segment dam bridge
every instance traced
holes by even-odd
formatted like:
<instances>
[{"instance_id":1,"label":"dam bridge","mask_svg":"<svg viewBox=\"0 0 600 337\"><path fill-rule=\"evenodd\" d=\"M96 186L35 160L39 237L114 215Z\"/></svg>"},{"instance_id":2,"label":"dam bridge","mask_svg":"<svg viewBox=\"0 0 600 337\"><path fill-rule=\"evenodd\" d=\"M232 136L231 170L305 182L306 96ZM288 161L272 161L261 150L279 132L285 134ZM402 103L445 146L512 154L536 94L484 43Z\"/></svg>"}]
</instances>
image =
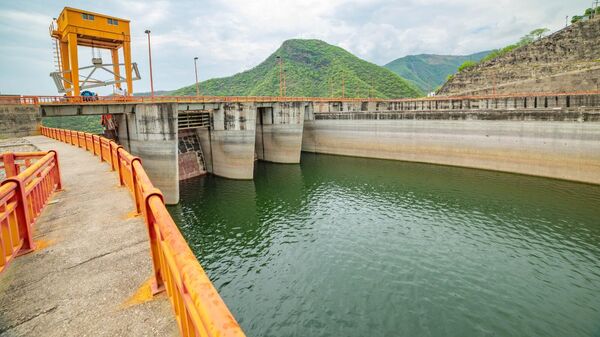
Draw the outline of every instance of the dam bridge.
<instances>
[{"instance_id":1,"label":"dam bridge","mask_svg":"<svg viewBox=\"0 0 600 337\"><path fill-rule=\"evenodd\" d=\"M381 99L284 97L99 97L93 100L82 97L0 96L0 119L15 137L37 132L45 135L25 138L43 152L3 154L0 158L0 170L7 178L0 183L0 312L0 334L35 335L40 333L51 336L78 336L91 331L100 335L174 335L177 329L182 336L245 336L181 234L164 204L179 202L179 180L195 176L203 170L231 179L252 179L255 159L288 164L299 163L301 151L307 152L432 163L518 173L600 184L600 91L565 93L552 93L386 100ZM118 142L90 133L39 126L41 117L78 116L109 115L118 123ZM168 314L170 301L175 320ZM47 282L59 285L48 289Z\"/></svg>"},{"instance_id":2,"label":"dam bridge","mask_svg":"<svg viewBox=\"0 0 600 337\"><path fill-rule=\"evenodd\" d=\"M252 179L255 159L290 164L300 163L300 151L435 163L523 173L594 183L600 183L599 152L600 91L562 93L523 93L504 95L459 96L397 99L357 98L273 97L172 96L78 97L42 96L7 96L0 98L0 104L13 109L27 107L39 117L94 115L111 115L116 122L119 143L144 161L144 166L155 185L162 191L168 204L176 204L179 199L179 181L208 172L229 179ZM565 160L571 161L578 170L567 169ZM504 159L509 152L514 162Z\"/></svg>"}]
</instances>

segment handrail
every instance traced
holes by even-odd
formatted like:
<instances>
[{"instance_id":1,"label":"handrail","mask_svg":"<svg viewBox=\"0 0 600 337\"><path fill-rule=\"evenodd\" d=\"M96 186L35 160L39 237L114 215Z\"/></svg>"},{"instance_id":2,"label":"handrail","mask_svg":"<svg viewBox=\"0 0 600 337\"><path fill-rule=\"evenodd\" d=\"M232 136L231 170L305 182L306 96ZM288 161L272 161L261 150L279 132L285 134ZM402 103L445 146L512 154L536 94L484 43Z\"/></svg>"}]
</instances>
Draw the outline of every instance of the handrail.
<instances>
[{"instance_id":1,"label":"handrail","mask_svg":"<svg viewBox=\"0 0 600 337\"><path fill-rule=\"evenodd\" d=\"M532 97L552 97L594 95L600 95L600 90L589 90L587 91L557 92L521 92L506 94L482 94L451 96L437 96L413 98L375 98L365 97L359 98L337 97L296 97L274 96L153 96L96 96L92 97L82 96L0 96L0 104L7 105L85 105L139 103L233 103L256 102L268 103L279 102L315 102L319 103L340 102L387 102L391 103L437 101L453 101Z\"/></svg>"},{"instance_id":2,"label":"handrail","mask_svg":"<svg viewBox=\"0 0 600 337\"><path fill-rule=\"evenodd\" d=\"M196 258L164 205L162 193L154 186L143 168L141 159L130 154L120 145L103 137L77 131L75 136L63 129L48 128L41 126L42 135L80 147L83 147L110 165L111 170L117 172L120 184L128 189L134 200L137 212L143 215L148 231L153 269L152 289L154 294L166 290L174 311L180 332L182 336L244 337L245 335ZM68 134L72 136L64 138Z\"/></svg>"},{"instance_id":3,"label":"handrail","mask_svg":"<svg viewBox=\"0 0 600 337\"><path fill-rule=\"evenodd\" d=\"M29 252L35 249L32 236L34 223L54 192L62 188L57 153L54 151L41 152L5 153L1 156L3 170L6 178L0 182L0 272L2 272L15 257ZM21 166L26 167L22 172Z\"/></svg>"}]
</instances>

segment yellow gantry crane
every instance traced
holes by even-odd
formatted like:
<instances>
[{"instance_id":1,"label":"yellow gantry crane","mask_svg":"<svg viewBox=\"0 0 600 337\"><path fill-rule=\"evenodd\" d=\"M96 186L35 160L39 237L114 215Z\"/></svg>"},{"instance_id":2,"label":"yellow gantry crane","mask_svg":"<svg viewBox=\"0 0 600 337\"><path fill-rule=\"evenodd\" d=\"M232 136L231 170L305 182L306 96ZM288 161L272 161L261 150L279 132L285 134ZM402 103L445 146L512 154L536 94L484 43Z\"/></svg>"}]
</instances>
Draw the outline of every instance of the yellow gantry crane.
<instances>
[{"instance_id":1,"label":"yellow gantry crane","mask_svg":"<svg viewBox=\"0 0 600 337\"><path fill-rule=\"evenodd\" d=\"M132 81L140 79L137 63L131 63L131 46L129 20L69 7L65 7L58 18L54 19L50 27L50 34L54 41L56 52L55 58L57 65L57 71L50 73L60 93L65 93L71 96L80 96L82 90L96 87L114 85L116 89L125 95L131 95L133 91ZM79 68L78 57L78 46L92 47L92 65ZM93 54L95 49L106 49L111 51L112 64L104 64L101 58ZM103 80L93 77L101 72L107 72L113 75L111 80ZM119 51L122 47L123 53L123 63L119 64ZM121 83L126 83L126 91L122 91ZM124 76L121 75L121 66L124 66Z\"/></svg>"}]
</instances>

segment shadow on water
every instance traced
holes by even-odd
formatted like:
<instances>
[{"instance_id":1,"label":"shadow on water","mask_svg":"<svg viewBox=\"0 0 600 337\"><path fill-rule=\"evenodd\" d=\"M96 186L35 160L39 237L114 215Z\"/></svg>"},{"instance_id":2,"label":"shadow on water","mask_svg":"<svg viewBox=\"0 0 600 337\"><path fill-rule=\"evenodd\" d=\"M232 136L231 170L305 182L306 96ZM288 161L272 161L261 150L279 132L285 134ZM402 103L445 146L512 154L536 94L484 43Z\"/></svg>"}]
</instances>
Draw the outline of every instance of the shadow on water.
<instances>
[{"instance_id":1,"label":"shadow on water","mask_svg":"<svg viewBox=\"0 0 600 337\"><path fill-rule=\"evenodd\" d=\"M598 336L600 328L600 187L555 180L487 171L413 163L309 154L302 154L302 165L285 165L257 162L254 181L236 181L208 176L181 182L181 204L169 208L187 240L248 336L540 336Z\"/></svg>"}]
</instances>

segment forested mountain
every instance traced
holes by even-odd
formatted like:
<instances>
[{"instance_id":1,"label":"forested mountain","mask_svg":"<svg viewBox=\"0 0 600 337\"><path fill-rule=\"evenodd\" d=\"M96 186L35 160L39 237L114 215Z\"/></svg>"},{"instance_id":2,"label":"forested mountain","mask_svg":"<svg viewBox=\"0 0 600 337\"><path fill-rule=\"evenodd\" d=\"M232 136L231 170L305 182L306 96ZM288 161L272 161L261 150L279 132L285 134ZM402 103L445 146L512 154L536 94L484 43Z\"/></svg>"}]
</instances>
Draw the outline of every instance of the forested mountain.
<instances>
[{"instance_id":1,"label":"forested mountain","mask_svg":"<svg viewBox=\"0 0 600 337\"><path fill-rule=\"evenodd\" d=\"M342 83L344 83L344 93L346 97L364 97L368 96L386 98L415 97L424 95L422 91L413 84L385 68L361 59L341 48L319 40L294 39L285 41L280 48L254 68L228 77L211 79L200 83L200 90L203 95L268 96L279 94L279 70L277 56L281 57L284 65L287 96L304 96L317 97L342 96ZM195 95L197 90L194 84L172 91L171 95Z\"/></svg>"},{"instance_id":2,"label":"forested mountain","mask_svg":"<svg viewBox=\"0 0 600 337\"><path fill-rule=\"evenodd\" d=\"M410 55L399 58L383 66L400 76L412 82L416 85L423 91L427 93L433 91L445 82L448 76L457 72L458 68L463 62L471 60L477 62L490 53L490 50L469 55L440 55L430 54Z\"/></svg>"}]
</instances>

